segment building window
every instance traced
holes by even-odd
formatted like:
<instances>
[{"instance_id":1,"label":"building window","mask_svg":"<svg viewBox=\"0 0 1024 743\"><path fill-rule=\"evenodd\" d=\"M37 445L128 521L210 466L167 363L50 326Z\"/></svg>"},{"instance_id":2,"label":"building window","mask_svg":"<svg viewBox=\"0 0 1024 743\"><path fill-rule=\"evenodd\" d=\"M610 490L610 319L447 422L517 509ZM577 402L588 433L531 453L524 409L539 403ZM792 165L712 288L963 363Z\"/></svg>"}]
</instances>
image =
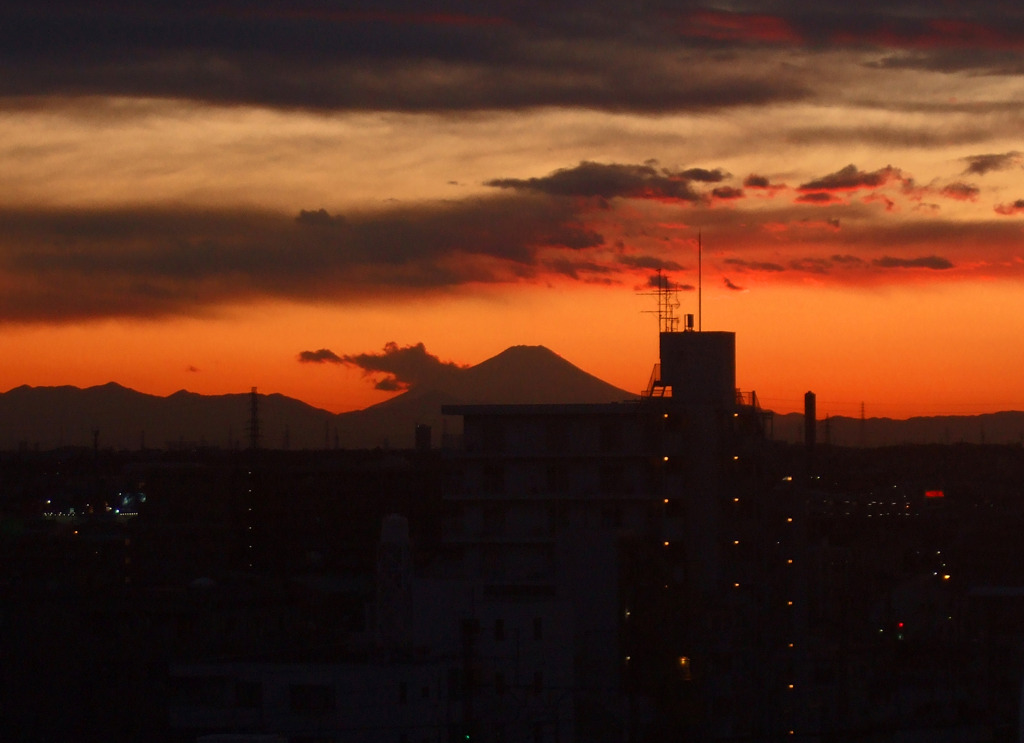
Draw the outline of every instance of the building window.
<instances>
[{"instance_id":1,"label":"building window","mask_svg":"<svg viewBox=\"0 0 1024 743\"><path fill-rule=\"evenodd\" d=\"M448 698L454 701L460 701L463 697L463 692L462 675L459 669L455 668L448 669L447 687L448 686L447 692Z\"/></svg>"},{"instance_id":2,"label":"building window","mask_svg":"<svg viewBox=\"0 0 1024 743\"><path fill-rule=\"evenodd\" d=\"M566 451L568 447L570 438L568 428L564 422L558 421L549 421L545 427L546 450L550 453L562 453Z\"/></svg>"},{"instance_id":3,"label":"building window","mask_svg":"<svg viewBox=\"0 0 1024 743\"><path fill-rule=\"evenodd\" d=\"M495 620L494 629L494 637L495 641L503 641L505 633L504 623L502 619L499 618Z\"/></svg>"},{"instance_id":4,"label":"building window","mask_svg":"<svg viewBox=\"0 0 1024 743\"><path fill-rule=\"evenodd\" d=\"M504 534L505 530L505 507L501 505L489 504L483 508L483 533L487 536L500 536Z\"/></svg>"},{"instance_id":5,"label":"building window","mask_svg":"<svg viewBox=\"0 0 1024 743\"><path fill-rule=\"evenodd\" d=\"M503 672L496 672L495 677L495 692L498 696L505 694L506 687Z\"/></svg>"},{"instance_id":6,"label":"building window","mask_svg":"<svg viewBox=\"0 0 1024 743\"><path fill-rule=\"evenodd\" d=\"M543 675L541 671L538 670L533 673L533 680L532 691L534 695L540 695L543 690Z\"/></svg>"},{"instance_id":7,"label":"building window","mask_svg":"<svg viewBox=\"0 0 1024 743\"><path fill-rule=\"evenodd\" d=\"M262 704L262 684L258 681L240 681L236 681L236 705L240 708L259 708Z\"/></svg>"},{"instance_id":8,"label":"building window","mask_svg":"<svg viewBox=\"0 0 1024 743\"><path fill-rule=\"evenodd\" d=\"M600 469L600 486L603 493L608 494L615 495L623 493L625 489L625 472L622 464L605 464Z\"/></svg>"},{"instance_id":9,"label":"building window","mask_svg":"<svg viewBox=\"0 0 1024 743\"><path fill-rule=\"evenodd\" d=\"M623 524L623 512L621 507L615 506L607 506L602 509L602 526L605 528L621 528Z\"/></svg>"},{"instance_id":10,"label":"building window","mask_svg":"<svg viewBox=\"0 0 1024 743\"><path fill-rule=\"evenodd\" d=\"M484 420L481 424L481 446L483 451L489 453L500 453L504 448L505 431L499 421L491 420Z\"/></svg>"},{"instance_id":11,"label":"building window","mask_svg":"<svg viewBox=\"0 0 1024 743\"><path fill-rule=\"evenodd\" d=\"M543 624L542 617L534 617L533 622L533 639L536 641L541 641L543 638Z\"/></svg>"},{"instance_id":12,"label":"building window","mask_svg":"<svg viewBox=\"0 0 1024 743\"><path fill-rule=\"evenodd\" d=\"M613 453L621 451L623 439L622 434L622 429L617 420L607 420L600 423L599 443L601 453Z\"/></svg>"},{"instance_id":13,"label":"building window","mask_svg":"<svg viewBox=\"0 0 1024 743\"><path fill-rule=\"evenodd\" d=\"M569 489L569 475L568 470L565 464L555 463L547 466L546 473L546 483L547 489L550 493L561 494L567 493Z\"/></svg>"},{"instance_id":14,"label":"building window","mask_svg":"<svg viewBox=\"0 0 1024 743\"><path fill-rule=\"evenodd\" d=\"M306 714L321 714L333 711L336 705L334 687L326 684L298 684L289 686L289 696L290 710L295 713Z\"/></svg>"},{"instance_id":15,"label":"building window","mask_svg":"<svg viewBox=\"0 0 1024 743\"><path fill-rule=\"evenodd\" d=\"M505 487L505 473L504 468L501 464L495 463L489 463L484 466L483 471L483 492L490 494L499 494L504 493Z\"/></svg>"},{"instance_id":16,"label":"building window","mask_svg":"<svg viewBox=\"0 0 1024 743\"><path fill-rule=\"evenodd\" d=\"M399 689L398 700L400 704L406 704L408 700L408 686L406 682L403 681L399 683Z\"/></svg>"}]
</instances>

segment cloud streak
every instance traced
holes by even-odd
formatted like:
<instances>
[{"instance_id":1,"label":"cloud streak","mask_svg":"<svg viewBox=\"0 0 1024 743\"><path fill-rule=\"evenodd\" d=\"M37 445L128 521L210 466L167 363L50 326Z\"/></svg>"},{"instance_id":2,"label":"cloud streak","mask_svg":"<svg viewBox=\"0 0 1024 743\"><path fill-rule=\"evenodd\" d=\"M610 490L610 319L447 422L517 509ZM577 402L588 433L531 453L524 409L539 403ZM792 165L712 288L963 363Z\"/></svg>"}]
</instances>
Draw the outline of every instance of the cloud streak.
<instances>
[{"instance_id":1,"label":"cloud streak","mask_svg":"<svg viewBox=\"0 0 1024 743\"><path fill-rule=\"evenodd\" d=\"M806 87L791 75L706 64L698 48L659 25L657 12L646 18L606 3L598 7L567 1L539 9L500 2L482 2L469 9L425 13L399 0L336 7L305 3L287 7L262 1L175 8L173 12L154 2L113 2L70 6L50 2L0 13L0 95L102 95L177 98L219 103L330 110L455 111L559 106L641 111L694 110L798 100L808 95ZM681 74L700 66L703 74Z\"/></svg>"},{"instance_id":2,"label":"cloud streak","mask_svg":"<svg viewBox=\"0 0 1024 743\"><path fill-rule=\"evenodd\" d=\"M990 172L1005 170L1022 165L1022 153L1015 151L1005 153L976 155L965 158L968 165L963 174L977 175L981 176Z\"/></svg>"},{"instance_id":3,"label":"cloud streak","mask_svg":"<svg viewBox=\"0 0 1024 743\"><path fill-rule=\"evenodd\" d=\"M344 363L343 359L331 350L323 348L316 351L302 350L298 355L298 360L302 363L307 363L322 364L326 363L333 364L340 364Z\"/></svg>"},{"instance_id":4,"label":"cloud streak","mask_svg":"<svg viewBox=\"0 0 1024 743\"><path fill-rule=\"evenodd\" d=\"M696 203L704 197L692 187L694 182L717 183L727 176L721 169L712 171L698 168L676 171L657 167L653 164L607 164L585 161L574 167L557 170L546 176L526 179L496 179L488 181L487 185L499 188L535 192L560 196L595 197L604 199L621 198L652 199Z\"/></svg>"},{"instance_id":5,"label":"cloud streak","mask_svg":"<svg viewBox=\"0 0 1024 743\"><path fill-rule=\"evenodd\" d=\"M494 194L440 202L402 203L338 213L317 206L289 214L259 209L136 208L82 209L0 209L0 322L61 322L110 317L206 316L227 306L254 301L366 303L397 291L420 296L455 291L463 287L530 282L635 283L639 273L655 269L692 274L697 225L703 226L707 250L730 269L757 275L759 280L794 281L798 275L814 274L832 281L895 281L894 269L927 268L953 275L1017 275L1020 226L1004 217L1024 212L1020 200L995 206L997 216L943 219L940 210L918 211L912 220L901 217L901 209L916 208L927 193L970 204L983 200L982 187L956 180L948 185L919 187L898 167L864 170L850 165L789 189L771 174L747 178L748 188L785 188L795 199L741 198L725 168L664 169L649 161L640 164L584 162L537 177L490 179ZM726 206L707 195L723 189L736 189ZM306 363L338 362L309 350ZM692 285L695 276L678 278Z\"/></svg>"},{"instance_id":6,"label":"cloud streak","mask_svg":"<svg viewBox=\"0 0 1024 743\"><path fill-rule=\"evenodd\" d=\"M421 386L440 389L450 386L465 366L450 362L442 362L439 357L428 352L422 342L413 345L401 346L394 342L388 342L380 353L347 354L340 358L341 363L359 368L368 376L384 374L383 378L375 382L375 388L384 391L397 391L407 389L412 386Z\"/></svg>"},{"instance_id":7,"label":"cloud streak","mask_svg":"<svg viewBox=\"0 0 1024 743\"><path fill-rule=\"evenodd\" d=\"M219 305L253 299L348 302L369 298L388 288L430 292L469 284L527 280L545 273L541 252L580 251L603 245L603 236L581 224L571 205L548 199L519 196L399 207L339 217L316 210L293 216L258 210L133 209L81 210L0 210L0 228L7 237L0 249L0 321L62 320L117 316L149 317L208 314Z\"/></svg>"},{"instance_id":8,"label":"cloud streak","mask_svg":"<svg viewBox=\"0 0 1024 743\"><path fill-rule=\"evenodd\" d=\"M946 270L951 269L955 266L947 259L936 256L926 256L908 259L887 256L872 261L873 265L883 268L922 268L934 270Z\"/></svg>"}]
</instances>

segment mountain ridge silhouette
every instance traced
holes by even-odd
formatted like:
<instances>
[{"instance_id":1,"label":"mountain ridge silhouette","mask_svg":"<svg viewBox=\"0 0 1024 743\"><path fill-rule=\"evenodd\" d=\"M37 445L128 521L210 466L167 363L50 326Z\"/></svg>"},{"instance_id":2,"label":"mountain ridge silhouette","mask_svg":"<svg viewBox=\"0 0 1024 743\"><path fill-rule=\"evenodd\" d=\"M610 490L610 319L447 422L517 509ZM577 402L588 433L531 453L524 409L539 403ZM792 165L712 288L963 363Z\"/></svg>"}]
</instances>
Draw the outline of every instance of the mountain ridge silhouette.
<instances>
[{"instance_id":1,"label":"mountain ridge silhouette","mask_svg":"<svg viewBox=\"0 0 1024 743\"><path fill-rule=\"evenodd\" d=\"M601 403L635 399L638 395L601 381L544 346L513 346L473 366L450 369L427 384L414 385L399 394L364 409L335 414L276 392L259 395L261 445L267 448L317 449L340 448L412 448L416 424L430 425L435 447L446 433L458 433L459 420L441 415L443 404ZM47 450L65 446L93 446L95 431L99 447L117 449L214 447L231 449L248 447L250 392L205 395L182 389L163 397L139 392L115 382L84 388L67 385L33 387L25 383L0 394L0 450L9 451L23 448ZM1024 412L1004 411L977 415L921 416L906 419L834 417L817 421L817 442L844 446L877 446L911 444L1024 444ZM772 438L796 443L803 440L803 415L794 413L774 415Z\"/></svg>"},{"instance_id":2,"label":"mountain ridge silhouette","mask_svg":"<svg viewBox=\"0 0 1024 743\"><path fill-rule=\"evenodd\" d=\"M318 449L333 448L413 447L416 424L431 425L438 444L447 424L441 414L441 405L475 403L611 402L636 397L589 374L544 346L513 346L476 365L454 369L432 385L416 385L391 398L363 409L335 414L278 393L259 394L261 444L268 448ZM97 431L100 448L128 449L209 446L240 449L248 446L250 392L204 395L183 389L166 396L151 395L110 382L82 389L69 385L38 387L22 385L0 394L0 449L34 448L49 449L65 446L93 446L93 431Z\"/></svg>"}]
</instances>

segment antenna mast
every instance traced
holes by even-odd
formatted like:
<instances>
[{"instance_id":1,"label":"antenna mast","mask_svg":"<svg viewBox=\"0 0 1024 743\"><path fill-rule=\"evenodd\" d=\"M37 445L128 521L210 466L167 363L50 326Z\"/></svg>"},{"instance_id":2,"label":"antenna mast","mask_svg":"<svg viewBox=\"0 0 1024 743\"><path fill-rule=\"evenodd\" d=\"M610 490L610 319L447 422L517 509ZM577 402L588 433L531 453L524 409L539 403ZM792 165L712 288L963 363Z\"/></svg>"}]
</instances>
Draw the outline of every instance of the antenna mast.
<instances>
[{"instance_id":1,"label":"antenna mast","mask_svg":"<svg viewBox=\"0 0 1024 743\"><path fill-rule=\"evenodd\" d=\"M259 403L257 387L252 387L250 395L250 420L249 427L250 449L255 450L259 449L261 436L258 403Z\"/></svg>"},{"instance_id":2,"label":"antenna mast","mask_svg":"<svg viewBox=\"0 0 1024 743\"><path fill-rule=\"evenodd\" d=\"M656 291L646 294L654 294L657 298L657 312L660 332L674 332L678 330L679 320L675 311L680 305L677 288L667 276L663 276L661 269L659 267L656 277ZM692 329L692 321L689 328Z\"/></svg>"},{"instance_id":3,"label":"antenna mast","mask_svg":"<svg viewBox=\"0 0 1024 743\"><path fill-rule=\"evenodd\" d=\"M698 230L698 314L698 332L702 332L702 247L701 230Z\"/></svg>"}]
</instances>

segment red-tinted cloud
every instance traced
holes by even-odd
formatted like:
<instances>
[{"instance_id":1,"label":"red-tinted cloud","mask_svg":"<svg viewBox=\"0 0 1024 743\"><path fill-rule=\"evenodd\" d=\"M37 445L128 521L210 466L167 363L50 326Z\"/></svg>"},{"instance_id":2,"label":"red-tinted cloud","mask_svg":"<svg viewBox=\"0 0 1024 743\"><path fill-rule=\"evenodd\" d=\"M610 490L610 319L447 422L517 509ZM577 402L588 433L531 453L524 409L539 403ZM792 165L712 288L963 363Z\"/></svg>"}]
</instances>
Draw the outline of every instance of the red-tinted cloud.
<instances>
[{"instance_id":1,"label":"red-tinted cloud","mask_svg":"<svg viewBox=\"0 0 1024 743\"><path fill-rule=\"evenodd\" d=\"M843 200L827 192L808 192L800 195L794 200L799 203L821 205L827 205L843 203Z\"/></svg>"},{"instance_id":2,"label":"red-tinted cloud","mask_svg":"<svg viewBox=\"0 0 1024 743\"><path fill-rule=\"evenodd\" d=\"M743 184L744 188L770 191L774 192L785 188L785 184L780 184L772 183L768 177L756 174L750 174L744 179Z\"/></svg>"},{"instance_id":3,"label":"red-tinted cloud","mask_svg":"<svg viewBox=\"0 0 1024 743\"><path fill-rule=\"evenodd\" d=\"M681 31L688 36L723 41L787 43L799 43L803 40L798 32L782 17L762 14L748 14L713 11L699 11L691 15L682 22Z\"/></svg>"},{"instance_id":4,"label":"red-tinted cloud","mask_svg":"<svg viewBox=\"0 0 1024 743\"><path fill-rule=\"evenodd\" d=\"M744 193L743 189L729 186L723 186L712 189L712 197L718 200L726 200L728 201L740 199L744 198Z\"/></svg>"},{"instance_id":5,"label":"red-tinted cloud","mask_svg":"<svg viewBox=\"0 0 1024 743\"><path fill-rule=\"evenodd\" d=\"M1015 215L1024 213L1024 199L1019 199L1015 201L1007 204L1002 204L995 207L996 212L1003 215Z\"/></svg>"}]
</instances>

